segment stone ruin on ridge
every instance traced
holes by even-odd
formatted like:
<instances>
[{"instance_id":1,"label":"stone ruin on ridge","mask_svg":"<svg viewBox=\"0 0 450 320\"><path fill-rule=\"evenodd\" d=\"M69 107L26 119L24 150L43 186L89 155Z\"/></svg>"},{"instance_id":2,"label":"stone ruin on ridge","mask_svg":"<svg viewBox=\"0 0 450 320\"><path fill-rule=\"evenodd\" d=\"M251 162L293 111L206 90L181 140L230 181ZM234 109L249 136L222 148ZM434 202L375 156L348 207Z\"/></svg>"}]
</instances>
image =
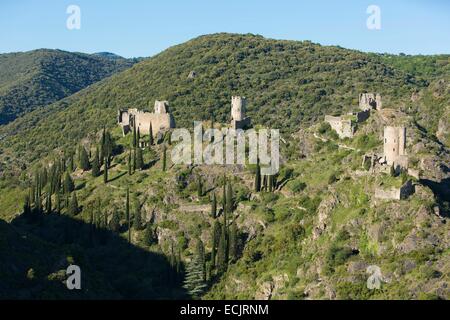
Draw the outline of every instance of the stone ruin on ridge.
<instances>
[{"instance_id":1,"label":"stone ruin on ridge","mask_svg":"<svg viewBox=\"0 0 450 320\"><path fill-rule=\"evenodd\" d=\"M123 135L125 135L132 130L135 126L141 134L149 134L150 130L150 123L152 128L152 134L156 137L158 133L175 127L175 122L169 111L169 103L166 101L160 101L156 100L153 113L143 111L133 108L126 110L118 110L118 117L117 119L118 123L122 128Z\"/></svg>"}]
</instances>

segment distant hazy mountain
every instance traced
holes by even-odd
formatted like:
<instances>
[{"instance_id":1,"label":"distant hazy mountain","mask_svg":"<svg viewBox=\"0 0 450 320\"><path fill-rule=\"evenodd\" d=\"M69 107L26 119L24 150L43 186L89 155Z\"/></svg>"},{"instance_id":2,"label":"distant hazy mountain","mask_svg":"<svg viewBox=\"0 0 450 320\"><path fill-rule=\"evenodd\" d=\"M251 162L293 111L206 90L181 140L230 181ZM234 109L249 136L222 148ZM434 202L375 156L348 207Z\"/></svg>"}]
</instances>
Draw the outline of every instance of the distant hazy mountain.
<instances>
[{"instance_id":1,"label":"distant hazy mountain","mask_svg":"<svg viewBox=\"0 0 450 320\"><path fill-rule=\"evenodd\" d=\"M67 52L59 50L40 49L27 52L11 53L0 55L0 125L5 124L24 114L37 108L52 103L115 73L130 67L136 61L126 59L111 53L88 54Z\"/></svg>"}]
</instances>

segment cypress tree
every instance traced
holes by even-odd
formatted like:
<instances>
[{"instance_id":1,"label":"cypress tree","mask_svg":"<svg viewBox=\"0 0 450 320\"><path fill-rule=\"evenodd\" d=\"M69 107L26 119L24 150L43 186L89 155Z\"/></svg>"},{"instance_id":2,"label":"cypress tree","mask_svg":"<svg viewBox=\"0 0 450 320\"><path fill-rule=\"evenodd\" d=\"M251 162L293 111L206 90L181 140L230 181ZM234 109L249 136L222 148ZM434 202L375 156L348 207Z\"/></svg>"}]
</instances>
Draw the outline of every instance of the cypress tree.
<instances>
[{"instance_id":1,"label":"cypress tree","mask_svg":"<svg viewBox=\"0 0 450 320\"><path fill-rule=\"evenodd\" d=\"M155 229L153 227L150 223L147 223L144 236L145 242L146 245L150 246L155 243L157 243L157 238L155 233Z\"/></svg>"},{"instance_id":2,"label":"cypress tree","mask_svg":"<svg viewBox=\"0 0 450 320\"><path fill-rule=\"evenodd\" d=\"M162 167L163 171L166 171L166 167L167 157L166 153L167 153L166 147L167 146L163 145L163 160Z\"/></svg>"},{"instance_id":3,"label":"cypress tree","mask_svg":"<svg viewBox=\"0 0 450 320\"><path fill-rule=\"evenodd\" d=\"M223 273L227 270L228 260L227 236L227 230L226 225L223 225L218 245L217 254L217 265L218 271L219 273Z\"/></svg>"},{"instance_id":4,"label":"cypress tree","mask_svg":"<svg viewBox=\"0 0 450 320\"><path fill-rule=\"evenodd\" d=\"M137 134L136 141L137 143L136 147L140 147L139 142L140 144L140 130L138 126L137 130Z\"/></svg>"},{"instance_id":5,"label":"cypress tree","mask_svg":"<svg viewBox=\"0 0 450 320\"><path fill-rule=\"evenodd\" d=\"M231 183L230 181L227 185L226 200L226 208L227 214L231 214L233 210L233 196Z\"/></svg>"},{"instance_id":6,"label":"cypress tree","mask_svg":"<svg viewBox=\"0 0 450 320\"><path fill-rule=\"evenodd\" d=\"M131 151L130 149L128 156L128 175L131 175L132 173L132 162L131 155Z\"/></svg>"},{"instance_id":7,"label":"cypress tree","mask_svg":"<svg viewBox=\"0 0 450 320\"><path fill-rule=\"evenodd\" d=\"M59 188L56 192L55 200L56 204L56 209L55 209L57 214L60 214L61 212L61 201Z\"/></svg>"},{"instance_id":8,"label":"cypress tree","mask_svg":"<svg viewBox=\"0 0 450 320\"><path fill-rule=\"evenodd\" d=\"M66 172L65 174L64 183L64 193L68 194L69 193L73 191L74 191L75 187L74 183L69 173L70 172Z\"/></svg>"},{"instance_id":9,"label":"cypress tree","mask_svg":"<svg viewBox=\"0 0 450 320\"><path fill-rule=\"evenodd\" d=\"M131 243L131 224L130 209L129 192L129 188L127 188L126 199L126 205L125 209L126 217L128 224L128 242Z\"/></svg>"},{"instance_id":10,"label":"cypress tree","mask_svg":"<svg viewBox=\"0 0 450 320\"><path fill-rule=\"evenodd\" d=\"M133 227L137 230L141 230L142 228L142 221L140 204L138 199L136 198L138 197L134 197L134 218Z\"/></svg>"},{"instance_id":11,"label":"cypress tree","mask_svg":"<svg viewBox=\"0 0 450 320\"><path fill-rule=\"evenodd\" d=\"M224 177L222 197L222 207L223 213L225 216L226 212L226 185L227 181L225 175Z\"/></svg>"},{"instance_id":12,"label":"cypress tree","mask_svg":"<svg viewBox=\"0 0 450 320\"><path fill-rule=\"evenodd\" d=\"M212 243L211 262L212 268L215 268L216 266L216 260L218 244L220 240L221 231L221 227L220 222L216 220L214 224L212 236Z\"/></svg>"},{"instance_id":13,"label":"cypress tree","mask_svg":"<svg viewBox=\"0 0 450 320\"><path fill-rule=\"evenodd\" d=\"M216 218L217 206L216 196L214 192L212 196L211 207L211 216L212 218Z\"/></svg>"},{"instance_id":14,"label":"cypress tree","mask_svg":"<svg viewBox=\"0 0 450 320\"><path fill-rule=\"evenodd\" d=\"M198 197L202 197L203 195L203 188L202 179L200 175L198 175L198 182L197 189Z\"/></svg>"},{"instance_id":15,"label":"cypress tree","mask_svg":"<svg viewBox=\"0 0 450 320\"><path fill-rule=\"evenodd\" d=\"M77 199L76 194L76 192L73 192L72 196L68 210L68 215L70 216L74 216L78 214L79 212L79 208Z\"/></svg>"},{"instance_id":16,"label":"cypress tree","mask_svg":"<svg viewBox=\"0 0 450 320\"><path fill-rule=\"evenodd\" d=\"M261 171L259 158L258 157L257 161L255 177L255 190L256 192L260 192L261 190Z\"/></svg>"},{"instance_id":17,"label":"cypress tree","mask_svg":"<svg viewBox=\"0 0 450 320\"><path fill-rule=\"evenodd\" d=\"M84 171L88 171L90 168L90 164L88 155L86 150L82 145L80 148L80 168Z\"/></svg>"},{"instance_id":18,"label":"cypress tree","mask_svg":"<svg viewBox=\"0 0 450 320\"><path fill-rule=\"evenodd\" d=\"M133 147L136 148L137 144L137 137L135 123L133 123Z\"/></svg>"},{"instance_id":19,"label":"cypress tree","mask_svg":"<svg viewBox=\"0 0 450 320\"><path fill-rule=\"evenodd\" d=\"M23 207L23 215L27 218L29 218L31 213L31 203L30 196L26 194Z\"/></svg>"},{"instance_id":20,"label":"cypress tree","mask_svg":"<svg viewBox=\"0 0 450 320\"><path fill-rule=\"evenodd\" d=\"M265 191L267 191L267 175L264 175L263 178L263 185L262 189Z\"/></svg>"},{"instance_id":21,"label":"cypress tree","mask_svg":"<svg viewBox=\"0 0 450 320\"><path fill-rule=\"evenodd\" d=\"M74 165L73 152L70 152L68 162L67 169L69 172L73 172L75 168L74 169Z\"/></svg>"},{"instance_id":22,"label":"cypress tree","mask_svg":"<svg viewBox=\"0 0 450 320\"><path fill-rule=\"evenodd\" d=\"M269 192L273 192L273 175L268 175L268 190Z\"/></svg>"},{"instance_id":23,"label":"cypress tree","mask_svg":"<svg viewBox=\"0 0 450 320\"><path fill-rule=\"evenodd\" d=\"M236 260L237 256L238 242L238 233L237 226L235 222L234 221L231 225L230 229L229 242L229 259L233 261Z\"/></svg>"},{"instance_id":24,"label":"cypress tree","mask_svg":"<svg viewBox=\"0 0 450 320\"><path fill-rule=\"evenodd\" d=\"M45 210L47 214L51 214L52 212L52 206L51 195L52 194L48 193L46 199L46 206Z\"/></svg>"},{"instance_id":25,"label":"cypress tree","mask_svg":"<svg viewBox=\"0 0 450 320\"><path fill-rule=\"evenodd\" d=\"M192 298L196 299L200 298L205 291L207 286L205 281L204 272L204 268L201 261L201 256L200 258L197 253L188 264L187 263L185 278L183 286L188 292Z\"/></svg>"},{"instance_id":26,"label":"cypress tree","mask_svg":"<svg viewBox=\"0 0 450 320\"><path fill-rule=\"evenodd\" d=\"M142 149L139 147L137 147L136 158L136 168L140 170L142 170L144 166L144 163Z\"/></svg>"},{"instance_id":27,"label":"cypress tree","mask_svg":"<svg viewBox=\"0 0 450 320\"><path fill-rule=\"evenodd\" d=\"M149 132L149 147L153 145L154 144L153 133L152 124L150 121Z\"/></svg>"},{"instance_id":28,"label":"cypress tree","mask_svg":"<svg viewBox=\"0 0 450 320\"><path fill-rule=\"evenodd\" d=\"M137 154L136 147L133 147L133 172L136 171L137 167Z\"/></svg>"},{"instance_id":29,"label":"cypress tree","mask_svg":"<svg viewBox=\"0 0 450 320\"><path fill-rule=\"evenodd\" d=\"M105 185L108 181L108 169L107 160L105 157L104 162L104 173L103 175Z\"/></svg>"},{"instance_id":30,"label":"cypress tree","mask_svg":"<svg viewBox=\"0 0 450 320\"><path fill-rule=\"evenodd\" d=\"M97 146L94 158L92 165L92 176L94 177L98 177L100 174L100 169L99 152L98 148Z\"/></svg>"},{"instance_id":31,"label":"cypress tree","mask_svg":"<svg viewBox=\"0 0 450 320\"><path fill-rule=\"evenodd\" d=\"M116 232L118 232L120 228L120 217L116 209L113 213L113 215L109 225L111 231Z\"/></svg>"},{"instance_id":32,"label":"cypress tree","mask_svg":"<svg viewBox=\"0 0 450 320\"><path fill-rule=\"evenodd\" d=\"M205 250L203 242L199 239L197 240L196 250L196 254L198 258L199 263L202 267L202 271L203 281L206 281L206 267L205 254Z\"/></svg>"}]
</instances>

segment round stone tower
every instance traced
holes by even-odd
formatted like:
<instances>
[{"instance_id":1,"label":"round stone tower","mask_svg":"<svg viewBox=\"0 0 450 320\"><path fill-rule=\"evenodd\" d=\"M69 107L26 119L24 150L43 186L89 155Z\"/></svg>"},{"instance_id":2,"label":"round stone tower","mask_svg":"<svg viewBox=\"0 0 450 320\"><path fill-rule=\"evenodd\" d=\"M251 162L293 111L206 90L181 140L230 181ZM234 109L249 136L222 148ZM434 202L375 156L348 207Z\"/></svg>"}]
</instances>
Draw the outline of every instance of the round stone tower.
<instances>
[{"instance_id":1,"label":"round stone tower","mask_svg":"<svg viewBox=\"0 0 450 320\"><path fill-rule=\"evenodd\" d=\"M405 155L406 139L406 127L388 127L390 126L384 128L384 154L388 165L398 164L400 159Z\"/></svg>"}]
</instances>

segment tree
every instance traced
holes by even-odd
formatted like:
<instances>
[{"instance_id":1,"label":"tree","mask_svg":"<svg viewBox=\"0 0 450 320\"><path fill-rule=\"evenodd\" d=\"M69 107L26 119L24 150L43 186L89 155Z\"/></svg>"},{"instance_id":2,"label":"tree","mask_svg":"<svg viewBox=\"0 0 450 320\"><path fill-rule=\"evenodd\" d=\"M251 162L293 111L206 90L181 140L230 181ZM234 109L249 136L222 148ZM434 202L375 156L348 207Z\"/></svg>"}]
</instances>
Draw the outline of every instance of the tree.
<instances>
[{"instance_id":1,"label":"tree","mask_svg":"<svg viewBox=\"0 0 450 320\"><path fill-rule=\"evenodd\" d=\"M212 196L211 207L211 216L212 218L216 218L217 206L217 202L215 193L214 192Z\"/></svg>"},{"instance_id":2,"label":"tree","mask_svg":"<svg viewBox=\"0 0 450 320\"><path fill-rule=\"evenodd\" d=\"M201 175L198 175L198 180L197 189L198 197L202 197L203 195L203 188L202 179Z\"/></svg>"},{"instance_id":3,"label":"tree","mask_svg":"<svg viewBox=\"0 0 450 320\"><path fill-rule=\"evenodd\" d=\"M134 121L133 122L133 147L136 148L137 144L137 140L136 127Z\"/></svg>"},{"instance_id":4,"label":"tree","mask_svg":"<svg viewBox=\"0 0 450 320\"><path fill-rule=\"evenodd\" d=\"M222 207L223 213L225 216L226 212L226 197L227 193L226 192L226 187L227 181L225 175L224 178L222 194Z\"/></svg>"},{"instance_id":5,"label":"tree","mask_svg":"<svg viewBox=\"0 0 450 320\"><path fill-rule=\"evenodd\" d=\"M219 273L223 273L227 270L228 262L228 253L227 228L225 224L222 227L222 229L218 245L217 254L217 268Z\"/></svg>"},{"instance_id":6,"label":"tree","mask_svg":"<svg viewBox=\"0 0 450 320\"><path fill-rule=\"evenodd\" d=\"M116 232L118 232L120 228L120 217L117 211L118 210L115 210L111 219L109 226L111 231Z\"/></svg>"},{"instance_id":7,"label":"tree","mask_svg":"<svg viewBox=\"0 0 450 320\"><path fill-rule=\"evenodd\" d=\"M48 193L46 199L46 207L45 209L46 213L51 214L52 212L52 206L51 195L52 194Z\"/></svg>"},{"instance_id":8,"label":"tree","mask_svg":"<svg viewBox=\"0 0 450 320\"><path fill-rule=\"evenodd\" d=\"M152 124L150 121L149 132L149 147L153 145L154 144L153 133Z\"/></svg>"},{"instance_id":9,"label":"tree","mask_svg":"<svg viewBox=\"0 0 450 320\"><path fill-rule=\"evenodd\" d=\"M126 217L128 224L128 242L131 243L131 225L130 208L129 192L129 188L127 188L126 199L126 207L125 209Z\"/></svg>"},{"instance_id":10,"label":"tree","mask_svg":"<svg viewBox=\"0 0 450 320\"><path fill-rule=\"evenodd\" d=\"M131 151L130 149L128 156L128 175L132 175L132 162Z\"/></svg>"},{"instance_id":11,"label":"tree","mask_svg":"<svg viewBox=\"0 0 450 320\"><path fill-rule=\"evenodd\" d=\"M196 254L192 259L187 265L186 269L185 278L183 286L188 292L192 298L196 299L200 298L205 291L207 287L204 277L204 268L200 257Z\"/></svg>"},{"instance_id":12,"label":"tree","mask_svg":"<svg viewBox=\"0 0 450 320\"><path fill-rule=\"evenodd\" d=\"M144 166L144 163L142 149L139 147L137 147L136 157L136 169L142 170Z\"/></svg>"},{"instance_id":13,"label":"tree","mask_svg":"<svg viewBox=\"0 0 450 320\"><path fill-rule=\"evenodd\" d=\"M215 268L216 266L216 260L218 244L220 240L221 231L221 227L220 222L216 220L214 223L213 232L211 237L212 239L212 245L211 260L211 264L212 268Z\"/></svg>"},{"instance_id":14,"label":"tree","mask_svg":"<svg viewBox=\"0 0 450 320\"><path fill-rule=\"evenodd\" d=\"M147 223L144 236L145 244L149 246L158 242L156 241L158 240L156 235L155 228L150 224L152 223Z\"/></svg>"},{"instance_id":15,"label":"tree","mask_svg":"<svg viewBox=\"0 0 450 320\"><path fill-rule=\"evenodd\" d=\"M86 149L82 146L80 146L80 156L79 154L80 160L80 167L83 171L87 171L90 170L90 164L88 155Z\"/></svg>"},{"instance_id":16,"label":"tree","mask_svg":"<svg viewBox=\"0 0 450 320\"><path fill-rule=\"evenodd\" d=\"M55 199L56 205L55 209L57 214L60 214L61 212L61 201L59 187L58 190L57 189Z\"/></svg>"},{"instance_id":17,"label":"tree","mask_svg":"<svg viewBox=\"0 0 450 320\"><path fill-rule=\"evenodd\" d=\"M137 135L136 140L137 144L136 147L140 147L140 130L138 126L137 131Z\"/></svg>"},{"instance_id":18,"label":"tree","mask_svg":"<svg viewBox=\"0 0 450 320\"><path fill-rule=\"evenodd\" d=\"M259 158L258 157L257 161L255 177L255 192L260 192L261 190L261 171Z\"/></svg>"},{"instance_id":19,"label":"tree","mask_svg":"<svg viewBox=\"0 0 450 320\"><path fill-rule=\"evenodd\" d=\"M105 185L108 181L108 169L107 160L105 156L104 163L104 168L103 177L104 179L103 178Z\"/></svg>"},{"instance_id":20,"label":"tree","mask_svg":"<svg viewBox=\"0 0 450 320\"><path fill-rule=\"evenodd\" d=\"M133 225L136 231L137 230L141 230L142 228L142 223L141 210L139 201L137 197L134 197L133 205L134 207L134 220Z\"/></svg>"},{"instance_id":21,"label":"tree","mask_svg":"<svg viewBox=\"0 0 450 320\"><path fill-rule=\"evenodd\" d=\"M163 160L162 167L163 171L166 171L166 167L167 157L166 153L167 153L166 147L167 146L163 145L163 158L162 162Z\"/></svg>"},{"instance_id":22,"label":"tree","mask_svg":"<svg viewBox=\"0 0 450 320\"><path fill-rule=\"evenodd\" d=\"M227 214L231 214L233 211L233 195L231 183L230 181L227 185L226 200L226 208Z\"/></svg>"},{"instance_id":23,"label":"tree","mask_svg":"<svg viewBox=\"0 0 450 320\"><path fill-rule=\"evenodd\" d=\"M98 177L100 174L100 168L99 151L97 146L93 162L92 163L92 176L94 177Z\"/></svg>"},{"instance_id":24,"label":"tree","mask_svg":"<svg viewBox=\"0 0 450 320\"><path fill-rule=\"evenodd\" d=\"M238 247L238 233L237 226L235 222L234 221L231 225L230 229L229 240L229 258L230 260L234 260L237 259Z\"/></svg>"},{"instance_id":25,"label":"tree","mask_svg":"<svg viewBox=\"0 0 450 320\"><path fill-rule=\"evenodd\" d=\"M76 194L76 192L75 191L72 195L72 196L69 207L68 208L68 215L71 216L76 216L79 212L79 208L77 199Z\"/></svg>"},{"instance_id":26,"label":"tree","mask_svg":"<svg viewBox=\"0 0 450 320\"><path fill-rule=\"evenodd\" d=\"M206 267L205 254L205 250L203 242L202 243L201 239L197 239L196 251L196 255L198 258L199 262L202 266L203 276L203 280L206 281Z\"/></svg>"},{"instance_id":27,"label":"tree","mask_svg":"<svg viewBox=\"0 0 450 320\"><path fill-rule=\"evenodd\" d=\"M75 187L74 183L69 173L70 172L66 172L65 174L64 183L64 193L68 194L69 193L73 191L74 191Z\"/></svg>"}]
</instances>

